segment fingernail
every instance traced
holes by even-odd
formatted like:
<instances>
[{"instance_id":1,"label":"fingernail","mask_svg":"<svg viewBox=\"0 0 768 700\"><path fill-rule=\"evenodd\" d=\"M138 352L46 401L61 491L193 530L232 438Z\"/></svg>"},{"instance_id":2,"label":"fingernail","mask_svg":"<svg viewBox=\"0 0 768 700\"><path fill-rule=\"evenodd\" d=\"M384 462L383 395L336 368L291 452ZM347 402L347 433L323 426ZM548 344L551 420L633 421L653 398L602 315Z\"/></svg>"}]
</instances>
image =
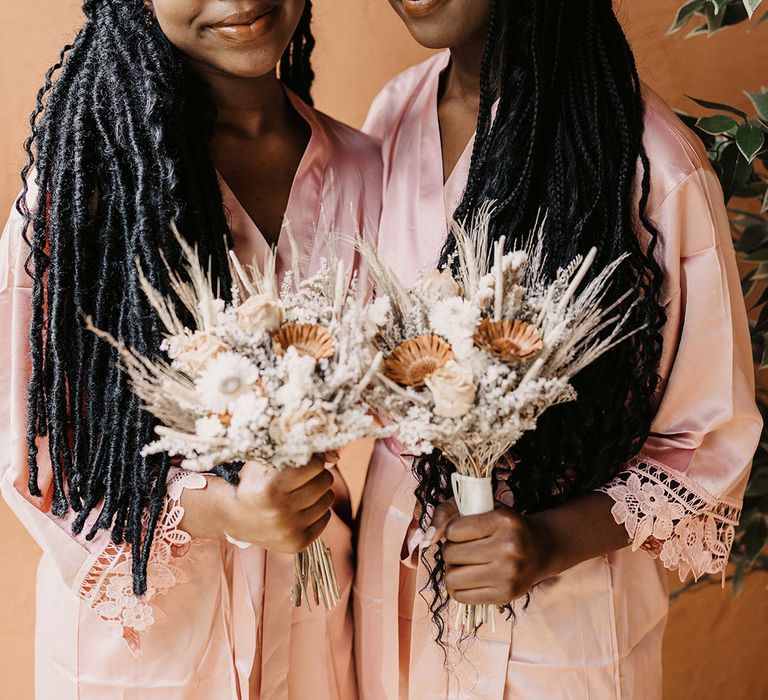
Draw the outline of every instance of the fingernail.
<instances>
[{"instance_id":1,"label":"fingernail","mask_svg":"<svg viewBox=\"0 0 768 700\"><path fill-rule=\"evenodd\" d=\"M426 531L420 545L420 549L425 549L431 546L434 538L436 534L436 527L430 526Z\"/></svg>"}]
</instances>

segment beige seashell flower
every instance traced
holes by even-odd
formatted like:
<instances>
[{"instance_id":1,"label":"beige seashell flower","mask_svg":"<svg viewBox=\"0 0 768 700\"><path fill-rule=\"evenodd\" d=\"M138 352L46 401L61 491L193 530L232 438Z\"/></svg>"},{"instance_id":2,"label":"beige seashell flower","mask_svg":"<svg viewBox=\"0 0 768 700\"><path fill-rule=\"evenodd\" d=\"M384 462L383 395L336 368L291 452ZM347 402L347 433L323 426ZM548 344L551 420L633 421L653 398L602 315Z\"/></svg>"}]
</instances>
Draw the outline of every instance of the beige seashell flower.
<instances>
[{"instance_id":1,"label":"beige seashell flower","mask_svg":"<svg viewBox=\"0 0 768 700\"><path fill-rule=\"evenodd\" d=\"M393 381L401 385L418 387L423 385L425 378L436 370L444 366L447 361L454 359L454 355L449 344L439 336L433 335L426 335L407 340L397 346L384 362L384 375Z\"/></svg>"},{"instance_id":2,"label":"beige seashell flower","mask_svg":"<svg viewBox=\"0 0 768 700\"><path fill-rule=\"evenodd\" d=\"M288 348L292 346L301 354L312 357L318 360L329 358L333 356L335 349L335 341L332 335L322 326L315 324L290 323L285 325L272 335L273 346L276 354L283 355Z\"/></svg>"},{"instance_id":3,"label":"beige seashell flower","mask_svg":"<svg viewBox=\"0 0 768 700\"><path fill-rule=\"evenodd\" d=\"M447 418L461 418L471 410L475 403L477 389L471 371L451 359L441 368L434 372L425 379L425 383L432 393L435 403L434 411L436 415Z\"/></svg>"},{"instance_id":4,"label":"beige seashell flower","mask_svg":"<svg viewBox=\"0 0 768 700\"><path fill-rule=\"evenodd\" d=\"M456 282L449 269L440 270L435 269L425 272L419 273L415 285L415 289L422 298L428 301L438 301L448 297L459 296L461 293L461 286Z\"/></svg>"},{"instance_id":5,"label":"beige seashell flower","mask_svg":"<svg viewBox=\"0 0 768 700\"><path fill-rule=\"evenodd\" d=\"M285 312L281 303L272 296L260 294L249 297L237 310L237 324L240 329L247 333L273 332L279 329L285 319Z\"/></svg>"},{"instance_id":6,"label":"beige seashell flower","mask_svg":"<svg viewBox=\"0 0 768 700\"><path fill-rule=\"evenodd\" d=\"M505 362L525 361L533 359L543 348L543 340L537 329L531 324L518 320L514 321L507 319L498 322L485 318L478 327L474 335L474 341L477 346L487 351L499 359Z\"/></svg>"},{"instance_id":7,"label":"beige seashell flower","mask_svg":"<svg viewBox=\"0 0 768 700\"><path fill-rule=\"evenodd\" d=\"M337 428L334 414L316 408L310 408L293 411L287 411L276 417L271 422L268 429L270 438L277 444L285 444L292 439L296 439L295 430L303 425L302 433L308 437L334 433Z\"/></svg>"}]
</instances>

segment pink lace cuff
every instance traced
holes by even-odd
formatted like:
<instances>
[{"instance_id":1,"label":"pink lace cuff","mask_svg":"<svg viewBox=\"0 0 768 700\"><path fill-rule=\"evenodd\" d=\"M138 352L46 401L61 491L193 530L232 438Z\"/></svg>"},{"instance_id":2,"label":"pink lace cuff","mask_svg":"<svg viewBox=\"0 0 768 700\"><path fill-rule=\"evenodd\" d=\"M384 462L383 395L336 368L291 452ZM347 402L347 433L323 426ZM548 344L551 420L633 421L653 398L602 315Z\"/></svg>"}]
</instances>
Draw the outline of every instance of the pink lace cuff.
<instances>
[{"instance_id":1,"label":"pink lace cuff","mask_svg":"<svg viewBox=\"0 0 768 700\"><path fill-rule=\"evenodd\" d=\"M132 556L130 544L117 545L107 539L107 545L92 555L84 567L85 574L76 581L74 586L78 595L104 620L119 626L123 637L134 655L139 655L141 645L140 634L165 615L155 602L157 596L166 594L175 584L189 581L187 575L174 561L185 555L193 542L189 534L178 527L185 513L180 501L183 489L200 489L206 486L206 478L201 474L175 469L169 478L165 505L158 522L148 564L146 595L139 597L134 596L132 589Z\"/></svg>"},{"instance_id":2,"label":"pink lace cuff","mask_svg":"<svg viewBox=\"0 0 768 700\"><path fill-rule=\"evenodd\" d=\"M627 469L606 486L597 490L607 493L615 502L611 511L617 523L626 525L633 551L641 548L654 558L659 558L668 569L677 570L681 581L685 580L692 571L695 580L705 574L724 574L734 538L735 527L738 523L741 513L739 504L731 499L718 499L682 474L670 470L660 463L641 455L629 462Z\"/></svg>"}]
</instances>

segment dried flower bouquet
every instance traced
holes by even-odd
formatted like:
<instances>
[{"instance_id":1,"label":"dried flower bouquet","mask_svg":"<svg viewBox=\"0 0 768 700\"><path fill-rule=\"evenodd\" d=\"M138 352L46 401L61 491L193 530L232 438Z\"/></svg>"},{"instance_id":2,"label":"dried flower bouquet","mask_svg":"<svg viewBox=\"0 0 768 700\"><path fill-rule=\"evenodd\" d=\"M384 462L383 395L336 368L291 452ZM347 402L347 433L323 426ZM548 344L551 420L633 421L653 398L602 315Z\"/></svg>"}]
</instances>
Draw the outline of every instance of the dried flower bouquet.
<instances>
[{"instance_id":1,"label":"dried flower bouquet","mask_svg":"<svg viewBox=\"0 0 768 700\"><path fill-rule=\"evenodd\" d=\"M453 473L444 475L446 483L451 482L459 511L464 515L486 513L494 508L492 470L549 407L575 399L571 378L634 331L628 327L632 291L610 304L605 303L612 275L623 259L617 260L585 282L595 256L594 249L559 271L554 280L544 278L544 254L540 246L505 253L503 237L489 250L487 234L491 211L486 207L469 231L455 223L452 230L458 244L453 275L449 269L423 272L412 289L406 290L370 247L360 244L379 292L368 316L379 324L374 350L384 355L384 363L366 393L368 401L393 426L409 454L426 455L437 449L456 467ZM458 606L456 626L472 631L494 616L487 606Z\"/></svg>"},{"instance_id":2,"label":"dried flower bouquet","mask_svg":"<svg viewBox=\"0 0 768 700\"><path fill-rule=\"evenodd\" d=\"M143 448L145 456L163 452L182 457L181 467L206 473L223 463L257 461L275 469L303 466L314 456L331 452L361 438L385 436L389 432L377 425L362 394L382 363L369 341L376 328L368 322L366 306L357 298L355 277L350 284L343 261L325 260L316 274L303 280L295 267L287 273L279 290L274 252L268 253L261 272L255 264L245 269L231 253L233 285L231 304L221 299L193 249L177 234L186 261L183 273L167 269L175 299L162 297L142 275L142 288L168 333L161 348L168 357L145 357L87 323L91 329L117 348L134 391L158 420L157 439ZM295 558L295 580L292 592L295 605L321 603L331 609L341 598L330 552L319 539ZM192 322L184 323L176 309L179 301Z\"/></svg>"}]
</instances>

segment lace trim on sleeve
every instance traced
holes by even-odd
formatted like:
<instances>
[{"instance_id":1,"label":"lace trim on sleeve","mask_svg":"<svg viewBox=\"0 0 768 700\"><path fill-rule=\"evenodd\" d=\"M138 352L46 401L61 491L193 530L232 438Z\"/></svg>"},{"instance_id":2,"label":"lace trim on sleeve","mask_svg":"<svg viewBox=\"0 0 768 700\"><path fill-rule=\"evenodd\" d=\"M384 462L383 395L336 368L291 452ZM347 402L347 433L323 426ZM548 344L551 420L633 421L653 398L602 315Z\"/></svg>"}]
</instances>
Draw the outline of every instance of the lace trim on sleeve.
<instances>
[{"instance_id":1,"label":"lace trim on sleeve","mask_svg":"<svg viewBox=\"0 0 768 700\"><path fill-rule=\"evenodd\" d=\"M179 525L184 515L184 510L180 503L181 494L186 489L200 489L206 486L206 478L201 474L178 470L169 478L165 505L158 522L148 564L146 595L136 597L132 591L131 546L125 543L118 545L110 542L93 556L86 568L85 574L75 584L78 596L87 603L103 620L119 625L124 639L134 655L138 656L140 652L140 633L148 630L151 625L165 616L161 609L153 603L156 596L166 594L175 584L188 582L188 575L173 562L187 553L193 541L189 534L182 530Z\"/></svg>"},{"instance_id":2,"label":"lace trim on sleeve","mask_svg":"<svg viewBox=\"0 0 768 700\"><path fill-rule=\"evenodd\" d=\"M618 524L625 524L633 550L643 549L654 558L659 558L668 569L677 570L681 581L685 580L692 571L695 580L705 574L724 574L734 538L735 529L741 514L740 508L734 501L716 498L682 474L672 472L662 464L641 455L630 462L627 469L606 486L599 489L615 500L611 513Z\"/></svg>"}]
</instances>

